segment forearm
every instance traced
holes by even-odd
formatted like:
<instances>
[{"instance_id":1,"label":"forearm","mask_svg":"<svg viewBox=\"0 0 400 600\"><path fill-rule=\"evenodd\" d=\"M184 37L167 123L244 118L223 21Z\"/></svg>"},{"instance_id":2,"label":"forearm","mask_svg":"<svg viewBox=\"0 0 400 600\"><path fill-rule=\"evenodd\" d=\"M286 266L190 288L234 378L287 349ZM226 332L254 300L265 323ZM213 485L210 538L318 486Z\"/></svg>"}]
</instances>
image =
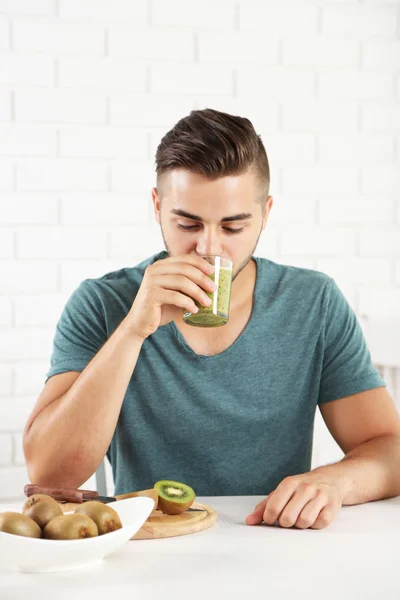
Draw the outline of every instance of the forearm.
<instances>
[{"instance_id":1,"label":"forearm","mask_svg":"<svg viewBox=\"0 0 400 600\"><path fill-rule=\"evenodd\" d=\"M30 478L35 483L60 485L77 487L89 478L97 468L109 447L118 419L125 394L139 355L144 340L132 334L127 323L123 321L113 334L81 373L66 394L49 405L37 415L30 428L25 447Z\"/></svg>"},{"instance_id":2,"label":"forearm","mask_svg":"<svg viewBox=\"0 0 400 600\"><path fill-rule=\"evenodd\" d=\"M338 463L319 467L311 472L322 473L334 478L342 493L344 505L360 504L366 502L400 495L400 436L383 436L369 441L352 450Z\"/></svg>"}]
</instances>

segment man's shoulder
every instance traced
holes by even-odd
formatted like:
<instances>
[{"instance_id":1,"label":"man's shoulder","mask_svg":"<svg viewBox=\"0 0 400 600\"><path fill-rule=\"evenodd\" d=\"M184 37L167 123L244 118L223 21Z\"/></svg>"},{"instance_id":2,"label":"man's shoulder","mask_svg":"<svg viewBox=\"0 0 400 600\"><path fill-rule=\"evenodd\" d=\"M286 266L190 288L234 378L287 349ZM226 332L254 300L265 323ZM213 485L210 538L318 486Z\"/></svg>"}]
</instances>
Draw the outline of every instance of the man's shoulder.
<instances>
[{"instance_id":1,"label":"man's shoulder","mask_svg":"<svg viewBox=\"0 0 400 600\"><path fill-rule=\"evenodd\" d=\"M314 288L323 288L333 281L331 277L325 273L317 270L289 265L276 262L268 259L256 257L257 264L260 268L261 279L266 282L280 284L284 283L288 286L292 285L295 287L304 287L305 289Z\"/></svg>"},{"instance_id":2,"label":"man's shoulder","mask_svg":"<svg viewBox=\"0 0 400 600\"><path fill-rule=\"evenodd\" d=\"M88 278L83 280L75 292L81 297L95 297L103 300L106 298L125 298L131 302L136 294L141 284L146 268L156 261L166 257L166 252L160 252L148 258L132 267L125 267L108 272L98 277Z\"/></svg>"}]
</instances>

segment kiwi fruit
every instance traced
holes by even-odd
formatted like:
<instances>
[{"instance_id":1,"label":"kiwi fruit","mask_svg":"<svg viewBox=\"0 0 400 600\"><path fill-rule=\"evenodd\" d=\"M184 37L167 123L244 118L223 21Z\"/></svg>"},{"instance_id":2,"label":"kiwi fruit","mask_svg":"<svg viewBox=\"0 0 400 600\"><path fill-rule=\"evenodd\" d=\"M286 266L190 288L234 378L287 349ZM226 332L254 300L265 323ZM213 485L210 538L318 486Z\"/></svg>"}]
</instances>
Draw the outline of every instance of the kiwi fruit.
<instances>
[{"instance_id":1,"label":"kiwi fruit","mask_svg":"<svg viewBox=\"0 0 400 600\"><path fill-rule=\"evenodd\" d=\"M75 514L87 515L89 517L96 523L99 535L102 535L122 528L122 524L118 513L108 505L98 501L88 501L79 506L75 511Z\"/></svg>"},{"instance_id":2,"label":"kiwi fruit","mask_svg":"<svg viewBox=\"0 0 400 600\"><path fill-rule=\"evenodd\" d=\"M57 516L62 515L63 513L62 509L55 499L47 495L41 494L36 494L29 497L25 502L22 509L22 513L34 520L43 530L48 522Z\"/></svg>"},{"instance_id":3,"label":"kiwi fruit","mask_svg":"<svg viewBox=\"0 0 400 600\"><path fill-rule=\"evenodd\" d=\"M189 508L193 504L195 497L195 492L191 487L183 483L170 480L161 480L155 483L154 487L157 491L159 499L158 500L158 507L164 514L175 515L180 514Z\"/></svg>"},{"instance_id":4,"label":"kiwi fruit","mask_svg":"<svg viewBox=\"0 0 400 600\"><path fill-rule=\"evenodd\" d=\"M27 537L36 538L40 538L42 534L41 528L39 526L34 520L27 516L19 513L9 511L11 512L6 512L0 513L0 531L11 534Z\"/></svg>"},{"instance_id":5,"label":"kiwi fruit","mask_svg":"<svg viewBox=\"0 0 400 600\"><path fill-rule=\"evenodd\" d=\"M98 536L98 529L96 523L86 515L82 514L75 514L65 515L63 514L52 519L46 526L43 531L43 537L47 539L56 540L71 540L95 537Z\"/></svg>"}]
</instances>

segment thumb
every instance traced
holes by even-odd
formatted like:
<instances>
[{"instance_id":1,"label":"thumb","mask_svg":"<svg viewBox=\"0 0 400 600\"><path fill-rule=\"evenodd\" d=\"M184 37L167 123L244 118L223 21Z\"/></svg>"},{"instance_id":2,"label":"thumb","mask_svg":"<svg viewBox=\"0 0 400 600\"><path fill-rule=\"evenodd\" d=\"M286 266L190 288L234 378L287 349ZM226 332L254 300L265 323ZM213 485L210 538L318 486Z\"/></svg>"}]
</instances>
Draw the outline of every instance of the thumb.
<instances>
[{"instance_id":1,"label":"thumb","mask_svg":"<svg viewBox=\"0 0 400 600\"><path fill-rule=\"evenodd\" d=\"M249 525L253 525L261 523L263 520L264 511L268 500L268 498L267 498L258 504L257 504L252 513L249 514L246 518L246 523Z\"/></svg>"}]
</instances>

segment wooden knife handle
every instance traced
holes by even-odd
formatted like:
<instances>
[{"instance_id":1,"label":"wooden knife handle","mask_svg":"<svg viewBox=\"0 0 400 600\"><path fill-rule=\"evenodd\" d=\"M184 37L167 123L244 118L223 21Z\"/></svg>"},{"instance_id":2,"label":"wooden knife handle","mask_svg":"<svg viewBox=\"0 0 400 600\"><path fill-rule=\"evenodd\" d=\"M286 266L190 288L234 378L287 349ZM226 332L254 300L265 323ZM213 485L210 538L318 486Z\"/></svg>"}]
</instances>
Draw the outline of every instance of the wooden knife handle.
<instances>
[{"instance_id":1,"label":"wooden knife handle","mask_svg":"<svg viewBox=\"0 0 400 600\"><path fill-rule=\"evenodd\" d=\"M40 486L32 484L27 484L24 488L25 495L29 497L34 494L43 494L48 495L59 501L63 501L81 503L83 502L83 498L96 499L99 493L95 491L65 488L61 487L45 486Z\"/></svg>"}]
</instances>

